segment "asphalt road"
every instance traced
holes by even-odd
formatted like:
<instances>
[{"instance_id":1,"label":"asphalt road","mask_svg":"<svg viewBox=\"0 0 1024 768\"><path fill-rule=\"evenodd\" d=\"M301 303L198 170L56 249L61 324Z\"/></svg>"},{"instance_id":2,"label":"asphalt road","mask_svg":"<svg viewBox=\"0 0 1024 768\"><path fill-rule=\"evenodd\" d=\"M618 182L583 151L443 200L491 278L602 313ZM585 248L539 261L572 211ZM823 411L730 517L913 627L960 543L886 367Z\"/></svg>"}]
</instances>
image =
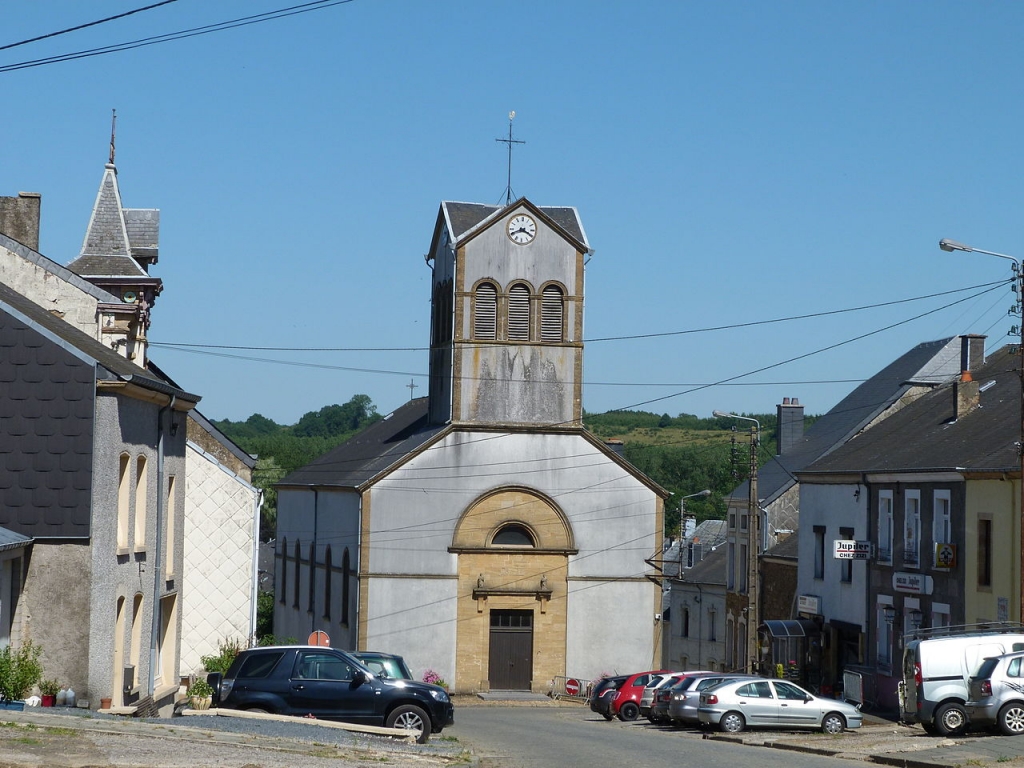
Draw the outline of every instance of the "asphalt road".
<instances>
[{"instance_id":1,"label":"asphalt road","mask_svg":"<svg viewBox=\"0 0 1024 768\"><path fill-rule=\"evenodd\" d=\"M668 766L698 766L702 768L734 768L738 765L777 766L789 768L850 768L851 761L818 755L753 747L705 738L700 731L655 727L643 720L632 723L608 721L584 708L460 706L456 714L456 725L445 731L472 748L481 768L561 768L621 766L632 768L664 768Z\"/></svg>"}]
</instances>

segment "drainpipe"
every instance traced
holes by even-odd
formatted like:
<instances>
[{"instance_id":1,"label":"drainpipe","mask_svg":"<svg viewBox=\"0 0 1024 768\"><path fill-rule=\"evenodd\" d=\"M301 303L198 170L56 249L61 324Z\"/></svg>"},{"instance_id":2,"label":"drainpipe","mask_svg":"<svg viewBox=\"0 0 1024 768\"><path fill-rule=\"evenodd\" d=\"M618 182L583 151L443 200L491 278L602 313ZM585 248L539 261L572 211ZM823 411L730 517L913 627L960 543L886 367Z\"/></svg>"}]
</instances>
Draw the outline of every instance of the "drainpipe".
<instances>
[{"instance_id":1,"label":"drainpipe","mask_svg":"<svg viewBox=\"0 0 1024 768\"><path fill-rule=\"evenodd\" d=\"M316 616L315 563L317 546L318 528L318 516L319 490L314 488L313 533L311 552L311 558L309 576L311 582L310 588L313 593L313 610L310 617L310 634L316 631Z\"/></svg>"},{"instance_id":2,"label":"drainpipe","mask_svg":"<svg viewBox=\"0 0 1024 768\"><path fill-rule=\"evenodd\" d=\"M165 438L164 415L170 410L173 420L173 408L178 397L171 394L168 404L159 410L157 420L158 439L157 444L157 489L155 549L152 568L153 588L151 641L148 692L155 697L156 666L161 625L161 592L162 568L163 522L165 506L164 494L165 490L165 455L164 442Z\"/></svg>"},{"instance_id":3,"label":"drainpipe","mask_svg":"<svg viewBox=\"0 0 1024 768\"><path fill-rule=\"evenodd\" d=\"M250 647L256 647L256 635L259 586L259 568L260 524L261 520L260 513L263 497L263 489L256 489L257 491L254 507L253 544L252 576L251 591L250 638Z\"/></svg>"},{"instance_id":4,"label":"drainpipe","mask_svg":"<svg viewBox=\"0 0 1024 768\"><path fill-rule=\"evenodd\" d=\"M703 669L702 654L702 619L704 611L702 589L700 584L695 582L698 592L697 600L698 608L698 650L697 669Z\"/></svg>"}]
</instances>

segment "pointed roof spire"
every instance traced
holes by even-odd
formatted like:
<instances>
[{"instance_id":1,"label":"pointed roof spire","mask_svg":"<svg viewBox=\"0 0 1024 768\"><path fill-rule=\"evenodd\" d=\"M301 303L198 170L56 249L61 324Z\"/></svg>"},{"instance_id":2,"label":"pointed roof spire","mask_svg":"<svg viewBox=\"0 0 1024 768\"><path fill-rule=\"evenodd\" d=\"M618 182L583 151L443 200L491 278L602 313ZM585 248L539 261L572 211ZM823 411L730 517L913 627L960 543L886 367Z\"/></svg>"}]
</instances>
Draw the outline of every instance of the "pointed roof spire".
<instances>
[{"instance_id":1,"label":"pointed roof spire","mask_svg":"<svg viewBox=\"0 0 1024 768\"><path fill-rule=\"evenodd\" d=\"M107 163L79 256L67 267L83 277L117 277L146 276L146 272L132 256L125 216L121 201L115 165Z\"/></svg>"}]
</instances>

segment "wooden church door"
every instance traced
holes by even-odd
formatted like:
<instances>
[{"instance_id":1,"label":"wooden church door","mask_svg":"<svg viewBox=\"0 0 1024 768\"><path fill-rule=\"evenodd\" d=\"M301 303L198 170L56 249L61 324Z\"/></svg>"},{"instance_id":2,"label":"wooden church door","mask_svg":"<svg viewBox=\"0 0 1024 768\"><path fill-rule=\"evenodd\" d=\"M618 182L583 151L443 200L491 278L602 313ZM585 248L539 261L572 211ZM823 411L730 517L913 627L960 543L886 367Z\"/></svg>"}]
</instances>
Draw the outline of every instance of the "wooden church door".
<instances>
[{"instance_id":1,"label":"wooden church door","mask_svg":"<svg viewBox=\"0 0 1024 768\"><path fill-rule=\"evenodd\" d=\"M490 617L489 665L488 673L490 690L531 690L532 673L533 623L533 610L491 610Z\"/></svg>"}]
</instances>

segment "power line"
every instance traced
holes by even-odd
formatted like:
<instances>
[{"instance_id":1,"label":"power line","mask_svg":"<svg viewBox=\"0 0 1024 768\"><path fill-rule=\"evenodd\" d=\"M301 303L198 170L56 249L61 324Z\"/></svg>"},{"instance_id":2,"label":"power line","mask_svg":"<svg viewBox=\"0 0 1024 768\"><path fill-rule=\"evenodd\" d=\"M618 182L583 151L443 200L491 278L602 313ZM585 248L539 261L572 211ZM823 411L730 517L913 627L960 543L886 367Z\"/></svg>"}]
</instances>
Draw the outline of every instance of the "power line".
<instances>
[{"instance_id":1,"label":"power line","mask_svg":"<svg viewBox=\"0 0 1024 768\"><path fill-rule=\"evenodd\" d=\"M113 16L108 17L69 28L28 39L0 46L1 51L54 37L76 31L105 23L176 2L178 0L163 0L154 4L129 11Z\"/></svg>"},{"instance_id":2,"label":"power line","mask_svg":"<svg viewBox=\"0 0 1024 768\"><path fill-rule=\"evenodd\" d=\"M352 2L354 0L314 0L314 1L277 10L217 23L106 46L0 66L0 72L8 72L60 62L108 54L207 34L283 18Z\"/></svg>"}]
</instances>

